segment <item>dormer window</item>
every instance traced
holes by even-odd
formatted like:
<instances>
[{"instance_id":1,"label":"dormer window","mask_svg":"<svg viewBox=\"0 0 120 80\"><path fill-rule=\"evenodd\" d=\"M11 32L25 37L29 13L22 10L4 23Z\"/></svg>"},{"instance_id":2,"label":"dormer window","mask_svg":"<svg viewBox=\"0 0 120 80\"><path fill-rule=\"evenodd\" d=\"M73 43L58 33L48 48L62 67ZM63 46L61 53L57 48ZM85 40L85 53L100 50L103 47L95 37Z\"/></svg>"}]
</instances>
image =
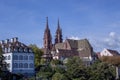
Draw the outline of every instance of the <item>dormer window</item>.
<instances>
[{"instance_id":1,"label":"dormer window","mask_svg":"<svg viewBox=\"0 0 120 80\"><path fill-rule=\"evenodd\" d=\"M28 49L26 48L24 48L24 52L28 52Z\"/></svg>"}]
</instances>

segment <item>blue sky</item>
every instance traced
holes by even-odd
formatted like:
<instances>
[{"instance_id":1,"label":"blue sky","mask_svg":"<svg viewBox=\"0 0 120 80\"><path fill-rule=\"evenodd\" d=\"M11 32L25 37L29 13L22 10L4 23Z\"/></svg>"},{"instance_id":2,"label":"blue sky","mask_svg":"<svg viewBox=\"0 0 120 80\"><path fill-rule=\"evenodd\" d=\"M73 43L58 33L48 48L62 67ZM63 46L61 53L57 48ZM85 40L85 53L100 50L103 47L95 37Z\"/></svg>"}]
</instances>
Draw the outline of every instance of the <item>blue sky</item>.
<instances>
[{"instance_id":1,"label":"blue sky","mask_svg":"<svg viewBox=\"0 0 120 80\"><path fill-rule=\"evenodd\" d=\"M113 49L120 51L120 4L120 0L0 0L0 40L4 40L8 38L17 37L21 40L20 41L28 45L31 44L36 44L40 47L44 46L43 45L43 35L46 24L46 18L48 15L50 30L51 28L52 37L54 40L55 33L57 26L57 21L59 17L60 23L60 25L63 31L63 36L64 40L67 36L67 38L82 39L87 38L90 42L94 48L95 51L100 51L104 48L108 48Z\"/></svg>"}]
</instances>

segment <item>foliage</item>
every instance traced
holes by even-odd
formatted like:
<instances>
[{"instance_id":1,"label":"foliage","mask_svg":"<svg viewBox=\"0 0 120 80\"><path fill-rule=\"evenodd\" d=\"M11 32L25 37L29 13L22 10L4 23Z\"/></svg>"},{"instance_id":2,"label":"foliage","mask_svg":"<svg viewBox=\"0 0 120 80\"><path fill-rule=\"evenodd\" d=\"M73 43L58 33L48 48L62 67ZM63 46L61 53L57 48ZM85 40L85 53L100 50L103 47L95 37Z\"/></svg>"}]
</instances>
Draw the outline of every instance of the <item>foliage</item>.
<instances>
[{"instance_id":1,"label":"foliage","mask_svg":"<svg viewBox=\"0 0 120 80\"><path fill-rule=\"evenodd\" d=\"M51 79L52 75L53 77L54 71L52 69L50 65L43 65L40 69L40 70L37 74L37 76L43 79Z\"/></svg>"},{"instance_id":2,"label":"foliage","mask_svg":"<svg viewBox=\"0 0 120 80\"><path fill-rule=\"evenodd\" d=\"M41 63L41 57L43 54L42 50L38 48L35 44L32 44L28 46L31 47L35 55L35 65L36 67L40 65Z\"/></svg>"},{"instance_id":3,"label":"foliage","mask_svg":"<svg viewBox=\"0 0 120 80\"><path fill-rule=\"evenodd\" d=\"M52 78L52 80L70 80L63 74L59 73L55 73Z\"/></svg>"},{"instance_id":4,"label":"foliage","mask_svg":"<svg viewBox=\"0 0 120 80\"><path fill-rule=\"evenodd\" d=\"M90 72L90 76L89 80L96 80L94 79L99 80L114 80L115 78L115 68L107 63L102 62L98 61L99 62L96 62L88 68L91 70L89 70Z\"/></svg>"}]
</instances>

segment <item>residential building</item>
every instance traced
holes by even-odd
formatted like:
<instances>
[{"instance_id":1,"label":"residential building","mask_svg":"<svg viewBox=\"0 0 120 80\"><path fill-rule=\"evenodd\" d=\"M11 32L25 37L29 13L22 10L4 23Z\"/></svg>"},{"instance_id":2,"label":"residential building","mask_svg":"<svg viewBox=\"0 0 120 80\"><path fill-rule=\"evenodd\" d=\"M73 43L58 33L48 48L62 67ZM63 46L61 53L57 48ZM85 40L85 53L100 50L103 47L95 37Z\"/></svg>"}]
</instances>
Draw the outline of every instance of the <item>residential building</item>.
<instances>
[{"instance_id":1,"label":"residential building","mask_svg":"<svg viewBox=\"0 0 120 80\"><path fill-rule=\"evenodd\" d=\"M100 56L102 57L103 56L120 56L120 55L116 50L106 49L107 48L103 49L104 50L100 52Z\"/></svg>"},{"instance_id":2,"label":"residential building","mask_svg":"<svg viewBox=\"0 0 120 80\"><path fill-rule=\"evenodd\" d=\"M5 61L8 65L7 67L10 72L14 74L22 74L26 76L30 76L34 75L34 54L31 48L30 48L24 44L20 42L19 42L17 37L14 38L13 38L10 40L8 39L4 41L3 39L0 43L0 44L2 48L3 54L4 58L5 56Z\"/></svg>"}]
</instances>

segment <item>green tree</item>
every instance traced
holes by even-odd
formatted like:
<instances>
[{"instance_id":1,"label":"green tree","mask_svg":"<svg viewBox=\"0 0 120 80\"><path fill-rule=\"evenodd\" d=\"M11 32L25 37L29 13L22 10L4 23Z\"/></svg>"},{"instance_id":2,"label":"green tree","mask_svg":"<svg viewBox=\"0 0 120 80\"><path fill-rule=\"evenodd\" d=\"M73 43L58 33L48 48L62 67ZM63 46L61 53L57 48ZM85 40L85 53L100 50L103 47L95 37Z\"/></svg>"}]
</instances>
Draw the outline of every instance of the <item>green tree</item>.
<instances>
[{"instance_id":1,"label":"green tree","mask_svg":"<svg viewBox=\"0 0 120 80\"><path fill-rule=\"evenodd\" d=\"M72 80L87 80L89 75L87 73L87 69L85 65L83 64L82 60L78 57L71 57L73 58L69 58L66 64L67 76Z\"/></svg>"},{"instance_id":2,"label":"green tree","mask_svg":"<svg viewBox=\"0 0 120 80\"><path fill-rule=\"evenodd\" d=\"M42 50L38 48L35 44L30 44L29 47L31 47L35 55L35 65L36 67L40 65L41 63L41 57L43 54Z\"/></svg>"},{"instance_id":3,"label":"green tree","mask_svg":"<svg viewBox=\"0 0 120 80\"><path fill-rule=\"evenodd\" d=\"M116 73L116 79L119 79L119 72L118 68L120 65L120 56L104 56L100 59L104 62L106 62L113 65L114 67L115 65Z\"/></svg>"},{"instance_id":4,"label":"green tree","mask_svg":"<svg viewBox=\"0 0 120 80\"><path fill-rule=\"evenodd\" d=\"M6 58L2 55L3 53L1 46L0 47L0 78L2 78L2 80L7 79L8 80L8 79L10 76L11 75L7 73L9 73L7 69L7 63L3 60Z\"/></svg>"},{"instance_id":5,"label":"green tree","mask_svg":"<svg viewBox=\"0 0 120 80\"><path fill-rule=\"evenodd\" d=\"M114 67L110 65L107 63L99 61L97 61L87 69L89 69L88 73L89 72L90 73L90 77L89 80L114 80L115 78L115 71Z\"/></svg>"},{"instance_id":6,"label":"green tree","mask_svg":"<svg viewBox=\"0 0 120 80\"><path fill-rule=\"evenodd\" d=\"M64 74L58 73L57 72L53 75L52 80L69 80Z\"/></svg>"},{"instance_id":7,"label":"green tree","mask_svg":"<svg viewBox=\"0 0 120 80\"><path fill-rule=\"evenodd\" d=\"M51 66L49 65L42 65L42 67L41 67L39 72L37 74L38 77L41 78L43 79L41 80L48 80L46 79L51 80L52 77L54 73L54 71L53 71Z\"/></svg>"}]
</instances>

